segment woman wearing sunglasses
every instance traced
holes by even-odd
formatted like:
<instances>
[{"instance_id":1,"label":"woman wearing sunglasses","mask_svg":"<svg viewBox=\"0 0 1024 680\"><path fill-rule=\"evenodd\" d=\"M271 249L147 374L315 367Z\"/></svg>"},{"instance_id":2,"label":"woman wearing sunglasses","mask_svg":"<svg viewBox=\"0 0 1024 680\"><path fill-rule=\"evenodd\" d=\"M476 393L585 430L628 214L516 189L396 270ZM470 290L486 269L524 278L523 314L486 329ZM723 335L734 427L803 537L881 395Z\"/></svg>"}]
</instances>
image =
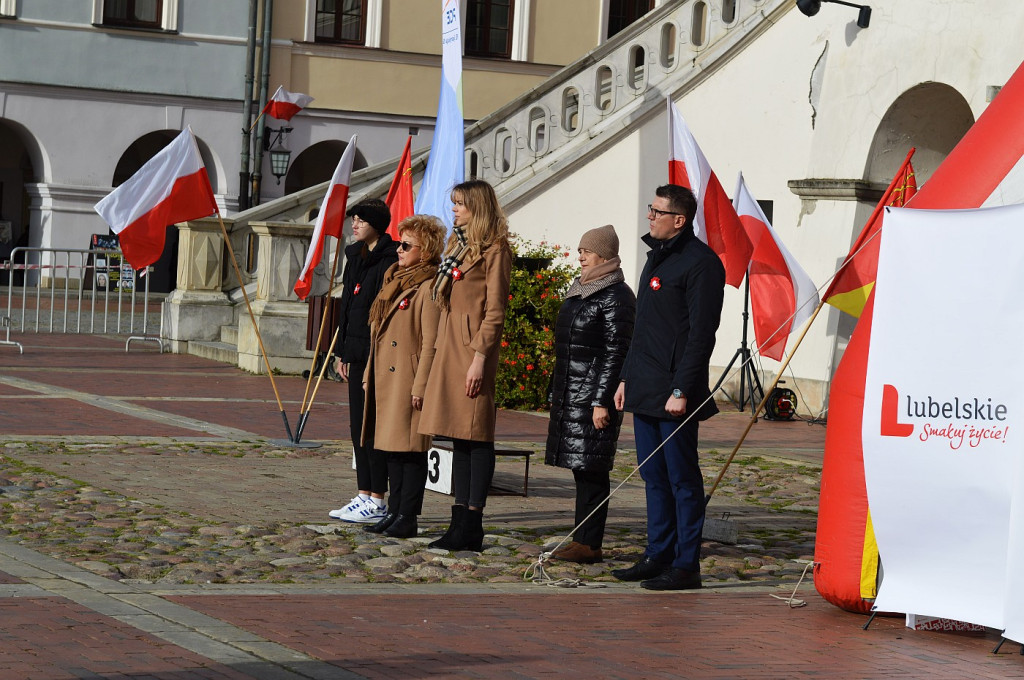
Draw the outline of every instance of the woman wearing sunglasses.
<instances>
[{"instance_id":1,"label":"woman wearing sunglasses","mask_svg":"<svg viewBox=\"0 0 1024 680\"><path fill-rule=\"evenodd\" d=\"M427 476L427 452L432 438L417 433L427 380L433 362L440 310L431 300L430 285L436 275L445 235L444 227L435 217L415 215L399 222L398 260L384 275L382 287L369 312L371 340L370 356L363 379L366 396L363 425L363 441L373 441L373 456L386 459L390 490L387 514L366 530L398 538L409 538L417 535Z\"/></svg>"},{"instance_id":2,"label":"woman wearing sunglasses","mask_svg":"<svg viewBox=\"0 0 1024 680\"><path fill-rule=\"evenodd\" d=\"M484 181L472 180L458 185L452 191L454 227L433 286L433 295L442 311L436 345L437 349L424 398L424 409L419 426L421 433L450 438L453 443L453 483L455 498L448 532L429 546L451 550L481 550L483 537L482 516L494 470L495 394L500 345L511 279L512 253L508 240L508 225L493 188Z\"/></svg>"}]
</instances>

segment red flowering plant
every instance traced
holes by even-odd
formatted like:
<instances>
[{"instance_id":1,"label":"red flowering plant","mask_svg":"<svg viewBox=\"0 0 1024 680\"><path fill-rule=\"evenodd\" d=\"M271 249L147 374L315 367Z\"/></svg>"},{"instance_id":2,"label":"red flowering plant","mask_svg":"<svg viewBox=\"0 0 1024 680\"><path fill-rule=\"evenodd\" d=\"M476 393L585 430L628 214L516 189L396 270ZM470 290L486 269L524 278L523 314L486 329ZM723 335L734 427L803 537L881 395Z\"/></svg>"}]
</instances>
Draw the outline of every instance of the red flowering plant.
<instances>
[{"instance_id":1,"label":"red flowering plant","mask_svg":"<svg viewBox=\"0 0 1024 680\"><path fill-rule=\"evenodd\" d=\"M555 360L553 328L564 294L578 273L569 248L543 241L536 243L513 235L512 246L516 256L513 266L508 306L506 311L497 378L496 401L500 408L532 410L544 410L548 404L548 391Z\"/></svg>"}]
</instances>

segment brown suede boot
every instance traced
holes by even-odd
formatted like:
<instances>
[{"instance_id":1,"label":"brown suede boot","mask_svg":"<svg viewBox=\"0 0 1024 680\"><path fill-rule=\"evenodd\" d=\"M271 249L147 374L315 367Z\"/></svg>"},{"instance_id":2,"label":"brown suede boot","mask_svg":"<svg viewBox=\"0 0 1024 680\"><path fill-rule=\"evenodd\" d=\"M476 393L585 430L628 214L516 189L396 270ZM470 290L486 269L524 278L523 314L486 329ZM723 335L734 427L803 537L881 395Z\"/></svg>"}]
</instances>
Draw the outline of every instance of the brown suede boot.
<instances>
[{"instance_id":1,"label":"brown suede boot","mask_svg":"<svg viewBox=\"0 0 1024 680\"><path fill-rule=\"evenodd\" d=\"M601 548L594 548L578 542L574 541L569 544L558 549L550 556L554 559L582 564L588 564L599 563L603 561L603 556Z\"/></svg>"}]
</instances>

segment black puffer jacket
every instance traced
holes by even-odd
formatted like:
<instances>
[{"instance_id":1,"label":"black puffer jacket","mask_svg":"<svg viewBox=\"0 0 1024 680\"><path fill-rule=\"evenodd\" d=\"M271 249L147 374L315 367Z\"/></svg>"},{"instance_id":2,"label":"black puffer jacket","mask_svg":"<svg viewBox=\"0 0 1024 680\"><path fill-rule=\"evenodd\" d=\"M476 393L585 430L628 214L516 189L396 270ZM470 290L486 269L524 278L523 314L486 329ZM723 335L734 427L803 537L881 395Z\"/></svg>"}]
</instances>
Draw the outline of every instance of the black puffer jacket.
<instances>
[{"instance_id":1,"label":"black puffer jacket","mask_svg":"<svg viewBox=\"0 0 1024 680\"><path fill-rule=\"evenodd\" d=\"M369 310L382 285L384 274L391 265L397 262L397 243L386 233L381 235L375 247L364 258L362 252L364 244L360 241L345 247L345 268L343 274L343 290L340 302L339 336L334 354L340 357L345 364L364 364L368 361L370 347Z\"/></svg>"},{"instance_id":2,"label":"black puffer jacket","mask_svg":"<svg viewBox=\"0 0 1024 680\"><path fill-rule=\"evenodd\" d=\"M620 281L587 296L567 298L560 309L555 328L556 363L552 383L551 410L545 462L549 465L584 471L606 471L612 469L622 414L615 412L613 401L623 363L632 337L636 305L635 296L627 285ZM607 407L612 415L612 424L601 430L595 429L592 418L594 405Z\"/></svg>"}]
</instances>

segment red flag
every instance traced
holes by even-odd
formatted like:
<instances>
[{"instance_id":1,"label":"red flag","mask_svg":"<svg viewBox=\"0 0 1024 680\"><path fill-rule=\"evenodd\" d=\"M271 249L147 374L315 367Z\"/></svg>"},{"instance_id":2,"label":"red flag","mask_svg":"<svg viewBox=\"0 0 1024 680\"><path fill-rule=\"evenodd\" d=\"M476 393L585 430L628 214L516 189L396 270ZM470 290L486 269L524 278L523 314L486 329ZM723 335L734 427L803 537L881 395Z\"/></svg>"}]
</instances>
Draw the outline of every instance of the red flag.
<instances>
[{"instance_id":1,"label":"red flag","mask_svg":"<svg viewBox=\"0 0 1024 680\"><path fill-rule=\"evenodd\" d=\"M825 302L856 317L860 316L874 283L876 275L880 240L877 236L882 224L883 210L885 206L903 207L917 191L916 180L911 162L915 149L911 148L905 160L871 215L855 243L823 296Z\"/></svg>"},{"instance_id":2,"label":"red flag","mask_svg":"<svg viewBox=\"0 0 1024 680\"><path fill-rule=\"evenodd\" d=\"M413 183L411 165L411 136L409 136L385 201L391 213L391 221L386 231L394 240L398 241L398 224L404 219L414 214Z\"/></svg>"},{"instance_id":3,"label":"red flag","mask_svg":"<svg viewBox=\"0 0 1024 680\"><path fill-rule=\"evenodd\" d=\"M332 177L314 227L310 245L303 268L294 286L294 291L299 298L303 300L308 296L312 285L313 271L322 259L325 237L330 236L340 240L345 217L349 187L356 147L357 135L353 135L340 160Z\"/></svg>"},{"instance_id":4,"label":"red flag","mask_svg":"<svg viewBox=\"0 0 1024 680\"><path fill-rule=\"evenodd\" d=\"M118 237L125 258L134 269L142 269L159 259L164 247L166 226L207 216L218 212L215 198L196 142L190 127L181 132L172 142L143 165L135 174L94 206Z\"/></svg>"},{"instance_id":5,"label":"red flag","mask_svg":"<svg viewBox=\"0 0 1024 680\"><path fill-rule=\"evenodd\" d=\"M667 97L670 147L669 170L669 182L690 188L698 200L697 212L694 221L694 230L697 236L711 247L720 256L726 271L726 283L738 288L746 272L753 248L736 212L702 152L671 99Z\"/></svg>"},{"instance_id":6,"label":"red flag","mask_svg":"<svg viewBox=\"0 0 1024 680\"><path fill-rule=\"evenodd\" d=\"M788 337L793 329L800 327L813 313L818 304L817 290L810 278L786 248L751 194L740 173L734 200L736 211L754 247L748 274L752 315L756 341L761 355L777 360L782 360Z\"/></svg>"},{"instance_id":7,"label":"red flag","mask_svg":"<svg viewBox=\"0 0 1024 680\"><path fill-rule=\"evenodd\" d=\"M270 116L280 120L287 121L313 101L313 97L300 93L292 93L279 86L264 108L262 112Z\"/></svg>"},{"instance_id":8,"label":"red flag","mask_svg":"<svg viewBox=\"0 0 1024 680\"><path fill-rule=\"evenodd\" d=\"M867 612L873 603L863 599L860 592L862 547L867 519L867 502L863 463L862 428L867 357L869 352L873 298L869 297L830 386L829 412L821 486L815 554L814 586L826 600L844 609ZM1021 181L1021 169L1024 165L1024 67L1023 63L985 111L907 206L922 209L966 209L1003 203L1011 193L1010 186Z\"/></svg>"}]
</instances>

